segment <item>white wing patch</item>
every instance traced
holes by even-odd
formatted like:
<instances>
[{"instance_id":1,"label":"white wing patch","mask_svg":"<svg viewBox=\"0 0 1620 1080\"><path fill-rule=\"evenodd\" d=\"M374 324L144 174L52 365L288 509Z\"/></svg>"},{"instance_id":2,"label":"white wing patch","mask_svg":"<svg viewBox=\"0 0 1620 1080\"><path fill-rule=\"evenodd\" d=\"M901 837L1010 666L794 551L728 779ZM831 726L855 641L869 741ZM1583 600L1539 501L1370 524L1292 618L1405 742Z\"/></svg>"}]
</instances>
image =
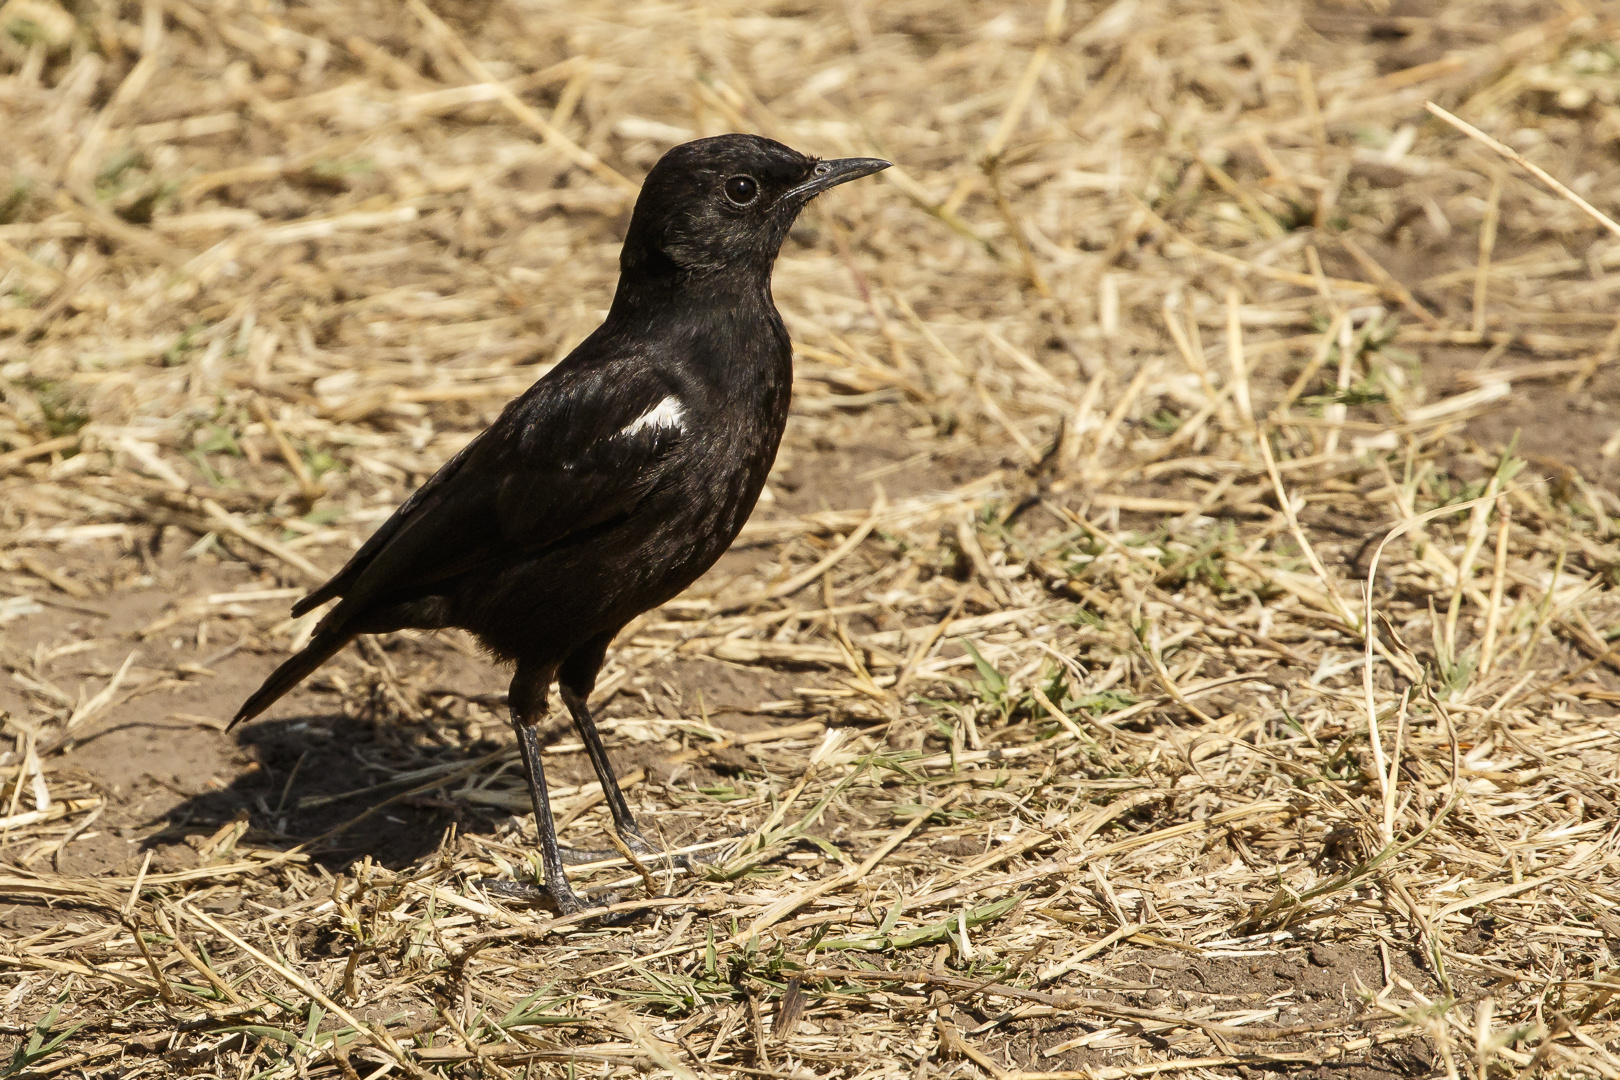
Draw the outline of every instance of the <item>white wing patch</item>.
<instances>
[{"instance_id":1,"label":"white wing patch","mask_svg":"<svg viewBox=\"0 0 1620 1080\"><path fill-rule=\"evenodd\" d=\"M663 399L645 413L617 432L617 437L627 437L649 428L661 428L679 431L684 428L684 409L679 399L671 394Z\"/></svg>"}]
</instances>

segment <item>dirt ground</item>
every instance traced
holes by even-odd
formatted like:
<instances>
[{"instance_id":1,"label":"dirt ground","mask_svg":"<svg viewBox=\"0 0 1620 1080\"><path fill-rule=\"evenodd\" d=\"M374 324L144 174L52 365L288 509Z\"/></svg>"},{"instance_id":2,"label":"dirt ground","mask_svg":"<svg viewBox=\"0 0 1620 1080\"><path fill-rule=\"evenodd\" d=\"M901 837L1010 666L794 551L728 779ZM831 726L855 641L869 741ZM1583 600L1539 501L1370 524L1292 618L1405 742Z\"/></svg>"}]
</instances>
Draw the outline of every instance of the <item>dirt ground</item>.
<instances>
[{"instance_id":1,"label":"dirt ground","mask_svg":"<svg viewBox=\"0 0 1620 1080\"><path fill-rule=\"evenodd\" d=\"M1620 243L1583 211L1422 109L1432 99L1524 153L1608 214L1620 213L1620 70L1610 9L1573 3L1202 3L612 5L594 13L538 4L15 3L0 11L0 102L20 149L0 170L0 637L5 835L0 840L0 1028L15 1045L7 1076L665 1075L1094 1077L1293 1074L1340 1078L1620 1074L1617 633ZM675 140L746 127L822 154L883 153L899 167L815 206L787 242L775 288L798 351L795 411L768 493L737 546L684 596L625 630L593 702L636 814L666 846L708 852L699 874L586 867L579 883L636 915L608 927L501 900L482 880L532 877L533 826L504 710L505 676L465 634L397 634L355 644L260 720L226 731L235 708L310 630L286 612L428 475L592 327L606 305L634 181ZM606 816L581 744L555 712L545 757L566 843L603 847ZM761 599L770 587L842 552L788 597Z\"/></svg>"}]
</instances>

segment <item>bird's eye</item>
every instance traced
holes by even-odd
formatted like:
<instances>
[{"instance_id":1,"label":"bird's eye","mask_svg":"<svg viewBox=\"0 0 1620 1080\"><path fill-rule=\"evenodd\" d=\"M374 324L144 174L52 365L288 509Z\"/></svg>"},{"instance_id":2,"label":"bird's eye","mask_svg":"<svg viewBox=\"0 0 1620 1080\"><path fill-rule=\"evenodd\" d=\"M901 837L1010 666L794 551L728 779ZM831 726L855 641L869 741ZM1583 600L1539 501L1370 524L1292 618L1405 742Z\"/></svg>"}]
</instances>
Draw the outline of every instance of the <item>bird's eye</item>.
<instances>
[{"instance_id":1,"label":"bird's eye","mask_svg":"<svg viewBox=\"0 0 1620 1080\"><path fill-rule=\"evenodd\" d=\"M737 175L729 178L725 181L724 188L725 195L730 202L738 206L746 206L754 202L758 195L758 184L752 177L745 175Z\"/></svg>"}]
</instances>

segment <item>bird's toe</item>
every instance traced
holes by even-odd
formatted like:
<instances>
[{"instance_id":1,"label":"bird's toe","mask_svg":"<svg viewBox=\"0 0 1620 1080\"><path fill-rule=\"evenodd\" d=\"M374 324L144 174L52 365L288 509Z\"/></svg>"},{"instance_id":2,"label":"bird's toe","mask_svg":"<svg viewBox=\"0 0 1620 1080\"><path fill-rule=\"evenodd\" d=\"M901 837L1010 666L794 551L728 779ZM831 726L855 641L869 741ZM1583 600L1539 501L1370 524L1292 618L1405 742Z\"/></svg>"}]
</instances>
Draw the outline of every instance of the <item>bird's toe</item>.
<instances>
[{"instance_id":1,"label":"bird's toe","mask_svg":"<svg viewBox=\"0 0 1620 1080\"><path fill-rule=\"evenodd\" d=\"M587 902L565 883L560 886L549 885L538 885L528 882L481 878L474 881L487 893L500 899L555 906L563 917L579 913L604 902L611 903L617 900L616 895L596 904Z\"/></svg>"}]
</instances>

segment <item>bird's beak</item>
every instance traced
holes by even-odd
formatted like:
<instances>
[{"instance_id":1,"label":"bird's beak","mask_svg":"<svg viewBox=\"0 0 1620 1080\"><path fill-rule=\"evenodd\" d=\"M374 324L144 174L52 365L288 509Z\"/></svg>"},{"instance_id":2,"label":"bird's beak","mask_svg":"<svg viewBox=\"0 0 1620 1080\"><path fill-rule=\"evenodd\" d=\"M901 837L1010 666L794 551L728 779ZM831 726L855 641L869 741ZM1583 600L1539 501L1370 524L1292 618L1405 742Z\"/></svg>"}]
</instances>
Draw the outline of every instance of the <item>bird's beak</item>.
<instances>
[{"instance_id":1,"label":"bird's beak","mask_svg":"<svg viewBox=\"0 0 1620 1080\"><path fill-rule=\"evenodd\" d=\"M883 159L869 158L846 158L821 161L815 165L811 179L786 192L783 198L804 201L840 184L869 175L890 167L892 163Z\"/></svg>"}]
</instances>

